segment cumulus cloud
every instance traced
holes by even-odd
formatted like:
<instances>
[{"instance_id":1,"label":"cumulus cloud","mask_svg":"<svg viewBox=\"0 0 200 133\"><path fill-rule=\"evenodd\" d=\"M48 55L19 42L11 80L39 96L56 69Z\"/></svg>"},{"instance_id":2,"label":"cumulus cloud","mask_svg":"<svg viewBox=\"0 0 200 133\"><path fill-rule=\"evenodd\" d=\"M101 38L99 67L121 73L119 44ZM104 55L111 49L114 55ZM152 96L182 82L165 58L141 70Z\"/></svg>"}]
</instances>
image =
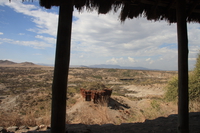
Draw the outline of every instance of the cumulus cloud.
<instances>
[{"instance_id":1,"label":"cumulus cloud","mask_svg":"<svg viewBox=\"0 0 200 133\"><path fill-rule=\"evenodd\" d=\"M91 57L98 57L98 53L102 56L112 58L106 61L108 63L113 63L118 64L122 62L126 65L141 65L145 66L145 58L149 60L146 63L147 66L153 68L159 68L177 70L177 41L176 24L169 25L168 23L164 21L156 22L148 21L144 18L130 20L126 20L122 25L118 20L118 13L114 14L102 15L97 16L96 12L88 13L86 12L82 13L78 13L76 10L74 14L79 19L73 23L72 45L77 48L75 51L84 51L93 55L95 55ZM188 24L189 42L190 56L192 57L198 53L199 48L198 42L200 42L199 31L198 25L194 24ZM137 58L137 63L131 64L129 59L129 63L124 57L121 61L117 60L119 56L127 57L133 57L135 61ZM94 21L96 23L90 23Z\"/></svg>"},{"instance_id":2,"label":"cumulus cloud","mask_svg":"<svg viewBox=\"0 0 200 133\"><path fill-rule=\"evenodd\" d=\"M73 14L80 19L76 20L73 24L72 45L78 49L73 50L89 52L93 53L95 51L94 55L100 54L107 57L113 56L113 57L121 55L121 56L134 57L134 59L143 56L143 57L158 56L162 55L175 53L176 49L171 49L168 47L159 47L164 43L176 43L176 28L173 24L170 26L165 22L161 21L160 23L154 23L146 20L142 18L138 20L139 19L128 20L122 24L118 21L118 14L102 15L97 16L97 13L85 13L81 14L77 12ZM116 57L111 60L116 63ZM94 21L96 23L90 23Z\"/></svg>"},{"instance_id":3,"label":"cumulus cloud","mask_svg":"<svg viewBox=\"0 0 200 133\"><path fill-rule=\"evenodd\" d=\"M1 33L0 31L0 35L3 35L2 31Z\"/></svg>"},{"instance_id":4,"label":"cumulus cloud","mask_svg":"<svg viewBox=\"0 0 200 133\"><path fill-rule=\"evenodd\" d=\"M29 20L35 23L35 28L29 29L27 30L32 31L41 34L47 34L51 36L56 36L57 27L57 23L58 15L55 13L50 12L32 4L31 2L26 4L21 2L21 0L17 0L10 2L7 0L2 0L0 3L1 6L7 6L13 9L15 12L23 14L32 18ZM6 38L2 38L0 39L1 41L0 43L5 42L20 45L32 47L36 49L43 49L47 47L51 47L56 43L56 39L53 37L48 37L41 35L36 35L35 38L43 40L41 41L33 40L27 41L10 39ZM25 35L25 33L20 33L17 35ZM1 35L1 31L0 33Z\"/></svg>"},{"instance_id":5,"label":"cumulus cloud","mask_svg":"<svg viewBox=\"0 0 200 133\"><path fill-rule=\"evenodd\" d=\"M5 5L8 6L17 12L32 17L31 21L35 23L36 24L36 28L32 28L27 30L42 34L43 33L50 34L48 35L56 36L58 20L58 15L56 13L48 12L45 10L34 5L30 4L24 4L20 1L22 0L18 0L10 2L7 0L6 1L4 0L4 1L0 3L1 5Z\"/></svg>"},{"instance_id":6,"label":"cumulus cloud","mask_svg":"<svg viewBox=\"0 0 200 133\"><path fill-rule=\"evenodd\" d=\"M78 60L79 57L86 62L91 62L95 59L101 61L100 64L107 63L116 64L121 65L142 66L146 66L149 68L166 69L177 70L177 41L176 24L169 25L168 23L164 21L156 22L152 21L148 21L144 18L126 20L123 24L118 20L119 13L110 13L106 15L99 14L99 16L97 12L88 12L80 13L76 10L74 10L74 15L77 19L73 22L72 26L72 44L71 48L72 54L72 60ZM17 12L31 17L31 21L35 23L37 27L29 29L29 31L37 32L37 35L34 37L43 41L28 41L22 41L18 43L14 40L10 41L13 43L23 45L30 46L34 48L39 48L52 47L56 39L54 38L56 36L57 26L58 14L40 8L34 5L28 4L24 5L21 1L13 1L10 3L6 0L1 0L0 5L5 5L10 7ZM199 44L200 40L200 31L199 24L188 24L189 46L189 59L195 58L200 48ZM45 36L45 34L51 35L53 37Z\"/></svg>"}]
</instances>

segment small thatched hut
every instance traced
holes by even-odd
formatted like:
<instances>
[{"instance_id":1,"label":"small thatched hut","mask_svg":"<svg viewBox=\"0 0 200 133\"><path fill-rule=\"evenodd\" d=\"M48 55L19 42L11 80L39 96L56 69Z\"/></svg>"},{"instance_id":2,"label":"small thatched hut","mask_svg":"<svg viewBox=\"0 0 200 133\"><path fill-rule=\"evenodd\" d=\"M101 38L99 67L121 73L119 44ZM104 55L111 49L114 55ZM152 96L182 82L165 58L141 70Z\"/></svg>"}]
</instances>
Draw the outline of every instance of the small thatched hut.
<instances>
[{"instance_id":1,"label":"small thatched hut","mask_svg":"<svg viewBox=\"0 0 200 133\"><path fill-rule=\"evenodd\" d=\"M97 10L99 14L100 12L105 14L112 10L115 12L120 10L120 17L121 21L125 21L126 18L132 19L138 17L143 16L147 18L147 20L153 20L157 21L161 20L165 20L170 23L177 22L178 42L178 68L179 84L178 123L178 132L185 133L189 132L188 119L188 45L187 30L187 26L186 22L200 22L200 0L39 0L41 6L49 9L53 6L60 6L59 16L59 20L57 38L57 43L55 65L54 76L52 90L52 108L51 131L53 133L65 133L65 125L66 103L66 90L70 56L71 27L72 21L72 13L74 7L81 11L86 8L87 11Z\"/></svg>"}]
</instances>

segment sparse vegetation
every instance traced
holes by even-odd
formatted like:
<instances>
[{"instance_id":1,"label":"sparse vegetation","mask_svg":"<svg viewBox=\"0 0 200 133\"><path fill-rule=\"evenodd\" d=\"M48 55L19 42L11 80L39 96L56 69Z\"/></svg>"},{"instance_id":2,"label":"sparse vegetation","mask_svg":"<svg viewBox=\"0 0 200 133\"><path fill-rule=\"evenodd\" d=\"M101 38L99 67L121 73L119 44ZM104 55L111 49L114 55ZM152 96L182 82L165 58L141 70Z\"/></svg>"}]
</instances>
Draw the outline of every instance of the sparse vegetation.
<instances>
[{"instance_id":1,"label":"sparse vegetation","mask_svg":"<svg viewBox=\"0 0 200 133\"><path fill-rule=\"evenodd\" d=\"M123 122L140 122L146 119L153 118L162 115L162 107L160 106L160 102L155 101L158 96L145 96L137 97L133 96L128 98L127 94L136 94L139 92L123 88L126 86L130 86L133 85L150 89L157 86L157 84L163 87L167 82L170 77L177 74L177 72L159 71L126 70L116 69L101 69L79 68L72 68L69 72L67 96L67 108L70 109L79 102L80 104L80 98L79 94L80 88L91 89L97 89L112 88L113 90L112 96L117 98L111 100L111 103L107 105L92 105L87 108L79 110L72 111L72 115L68 116L67 122L70 123L77 122L87 124L102 124L109 123L120 124ZM4 103L8 102L6 100L12 99L14 102L11 104L0 107L0 111L2 119L5 116L6 123L0 123L0 126L22 125L20 124L32 126L40 124L50 124L51 96L51 87L53 76L53 69L30 68L22 67L24 68L17 67L19 68L0 67L0 100ZM149 108L139 110L132 107L126 102L139 102L146 99L154 100L149 104L148 102ZM91 108L98 112L95 116L89 117L87 116L91 114L87 111L88 108ZM9 114L12 114L16 116L16 118L12 119L12 115ZM151 115L152 111L156 114ZM194 104L193 106L198 106ZM125 80L130 79L132 80Z\"/></svg>"},{"instance_id":2,"label":"sparse vegetation","mask_svg":"<svg viewBox=\"0 0 200 133\"><path fill-rule=\"evenodd\" d=\"M193 71L189 73L189 100L192 102L199 102L200 100L200 81L199 83L200 79L200 53L197 58L197 61L195 67ZM167 87L166 85L166 90L165 99L168 101L175 101L176 103L178 96L178 78L177 76L173 78L169 81Z\"/></svg>"},{"instance_id":3,"label":"sparse vegetation","mask_svg":"<svg viewBox=\"0 0 200 133\"><path fill-rule=\"evenodd\" d=\"M176 76L172 78L168 83L166 87L165 99L168 101L173 101L177 102L178 98L178 77Z\"/></svg>"}]
</instances>

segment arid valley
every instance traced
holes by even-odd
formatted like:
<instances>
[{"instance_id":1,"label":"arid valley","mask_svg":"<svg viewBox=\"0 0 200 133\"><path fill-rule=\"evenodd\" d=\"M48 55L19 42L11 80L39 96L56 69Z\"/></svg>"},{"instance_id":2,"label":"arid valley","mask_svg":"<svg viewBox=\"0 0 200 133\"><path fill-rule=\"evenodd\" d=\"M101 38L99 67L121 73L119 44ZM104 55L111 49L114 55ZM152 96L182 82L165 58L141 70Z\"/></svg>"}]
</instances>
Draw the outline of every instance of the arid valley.
<instances>
[{"instance_id":1,"label":"arid valley","mask_svg":"<svg viewBox=\"0 0 200 133\"><path fill-rule=\"evenodd\" d=\"M177 71L161 71L117 69L106 69L81 67L79 68L70 68L69 71L68 79L66 123L69 125L75 125L68 128L70 132L111 132L129 132L129 130L133 130L138 133L147 132L156 133L161 131L166 133L171 132L176 132L177 115L177 103L170 102L166 102L164 98L167 82L173 77L177 75ZM27 132L33 127L39 126L37 130L47 130L50 124L51 104L51 88L53 76L53 67L41 66L29 62L19 63L13 63L8 61L0 64L0 127L7 128L13 126L25 126L30 128L15 131L16 133ZM112 89L112 94L108 102L103 104L96 104L92 102L84 100L80 93L80 88L88 89L93 88L100 89L104 87ZM192 114L196 122L192 125L199 129L191 132L196 133L196 131L200 131L198 124L200 116L195 114ZM198 112L198 110L190 110L190 112ZM106 131L101 131L100 128L104 130ZM173 126L170 129L169 126Z\"/></svg>"}]
</instances>

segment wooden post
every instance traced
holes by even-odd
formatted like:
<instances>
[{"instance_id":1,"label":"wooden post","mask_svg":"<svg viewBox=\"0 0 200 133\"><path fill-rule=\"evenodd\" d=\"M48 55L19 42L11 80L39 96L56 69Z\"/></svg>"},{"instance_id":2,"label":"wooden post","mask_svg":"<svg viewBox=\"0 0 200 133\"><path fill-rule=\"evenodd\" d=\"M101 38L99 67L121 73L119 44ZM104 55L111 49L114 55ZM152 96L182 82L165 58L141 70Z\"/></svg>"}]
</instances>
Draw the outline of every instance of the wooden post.
<instances>
[{"instance_id":1,"label":"wooden post","mask_svg":"<svg viewBox=\"0 0 200 133\"><path fill-rule=\"evenodd\" d=\"M58 23L57 39L56 50L55 64L54 69L54 73L52 89L52 95L51 124L51 133L65 133L66 127L65 128L66 122L66 95L67 91L68 73L70 58L71 32L72 20L73 4L73 0L60 0L59 18Z\"/></svg>"},{"instance_id":2,"label":"wooden post","mask_svg":"<svg viewBox=\"0 0 200 133\"><path fill-rule=\"evenodd\" d=\"M189 116L188 105L189 101L188 96L188 40L187 31L186 12L186 1L184 0L177 0L177 14L176 12L177 18L177 23L178 49L178 133L189 133Z\"/></svg>"}]
</instances>

